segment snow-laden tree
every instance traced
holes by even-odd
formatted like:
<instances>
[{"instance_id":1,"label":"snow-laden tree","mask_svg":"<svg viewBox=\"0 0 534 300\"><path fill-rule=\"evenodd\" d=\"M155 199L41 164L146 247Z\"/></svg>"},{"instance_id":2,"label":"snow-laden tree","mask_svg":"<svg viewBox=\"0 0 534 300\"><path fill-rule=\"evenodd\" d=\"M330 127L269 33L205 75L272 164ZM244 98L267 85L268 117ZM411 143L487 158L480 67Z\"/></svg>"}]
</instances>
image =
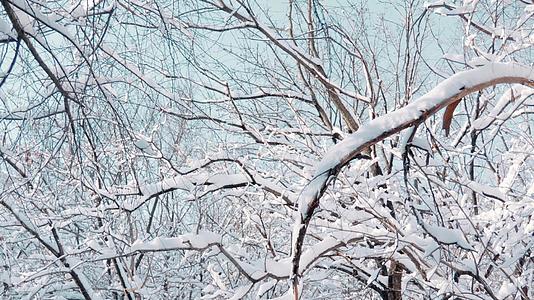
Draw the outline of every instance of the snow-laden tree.
<instances>
[{"instance_id":1,"label":"snow-laden tree","mask_svg":"<svg viewBox=\"0 0 534 300\"><path fill-rule=\"evenodd\" d=\"M528 299L534 297L534 140L532 136L534 96L534 2L524 0L404 1L358 1L124 0L58 1L2 0L0 19L0 297L10 299L404 299Z\"/></svg>"}]
</instances>

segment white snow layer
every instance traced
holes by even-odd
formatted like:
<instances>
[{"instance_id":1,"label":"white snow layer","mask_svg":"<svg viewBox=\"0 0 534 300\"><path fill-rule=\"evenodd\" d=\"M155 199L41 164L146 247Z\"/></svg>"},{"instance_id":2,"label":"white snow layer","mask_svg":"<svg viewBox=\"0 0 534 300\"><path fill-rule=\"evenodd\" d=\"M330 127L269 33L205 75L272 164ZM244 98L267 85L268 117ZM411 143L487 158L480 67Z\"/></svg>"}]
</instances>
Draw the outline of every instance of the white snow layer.
<instances>
[{"instance_id":1,"label":"white snow layer","mask_svg":"<svg viewBox=\"0 0 534 300\"><path fill-rule=\"evenodd\" d=\"M305 217L309 207L326 185L332 171L348 161L356 154L360 152L365 144L372 141L377 142L395 133L396 129L405 128L412 125L430 112L447 104L447 100L462 91L495 80L507 78L525 78L530 81L534 81L534 68L514 63L500 63L494 62L484 66L458 73L441 82L429 92L402 108L370 121L367 125L362 125L358 131L350 135L341 142L331 148L317 165L314 178L303 190L299 200L299 210L301 217ZM300 226L300 222L297 222L296 226Z\"/></svg>"}]
</instances>

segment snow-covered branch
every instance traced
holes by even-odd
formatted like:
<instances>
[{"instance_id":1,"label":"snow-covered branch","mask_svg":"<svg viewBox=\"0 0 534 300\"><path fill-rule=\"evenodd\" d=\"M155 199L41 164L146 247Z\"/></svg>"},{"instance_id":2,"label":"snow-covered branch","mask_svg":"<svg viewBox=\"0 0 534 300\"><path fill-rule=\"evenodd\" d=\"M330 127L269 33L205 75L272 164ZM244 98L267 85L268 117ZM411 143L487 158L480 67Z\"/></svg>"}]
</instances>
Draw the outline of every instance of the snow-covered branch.
<instances>
[{"instance_id":1,"label":"snow-covered branch","mask_svg":"<svg viewBox=\"0 0 534 300\"><path fill-rule=\"evenodd\" d=\"M523 84L529 86L534 86L534 68L514 63L491 63L485 66L457 73L439 84L429 92L402 108L373 120L364 126L328 151L317 165L314 177L303 190L299 199L299 212L295 221L292 246L292 264L293 288L297 289L298 285L299 268L304 238L310 221L315 210L319 205L320 198L326 190L329 181L337 175L344 166L363 150L404 129L419 124L446 106L470 94L498 84Z\"/></svg>"}]
</instances>

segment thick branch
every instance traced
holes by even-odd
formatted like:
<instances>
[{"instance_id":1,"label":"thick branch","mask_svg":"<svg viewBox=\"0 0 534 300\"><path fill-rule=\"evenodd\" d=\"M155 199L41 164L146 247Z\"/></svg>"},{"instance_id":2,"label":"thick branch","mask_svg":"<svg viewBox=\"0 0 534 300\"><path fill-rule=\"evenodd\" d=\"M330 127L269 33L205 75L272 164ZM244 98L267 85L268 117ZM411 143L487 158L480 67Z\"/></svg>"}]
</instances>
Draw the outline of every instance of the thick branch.
<instances>
[{"instance_id":1,"label":"thick branch","mask_svg":"<svg viewBox=\"0 0 534 300\"><path fill-rule=\"evenodd\" d=\"M470 94L498 84L509 83L516 83L534 86L534 68L514 63L492 63L485 66L455 74L446 80L442 82L429 92L405 107L375 119L335 146L327 153L318 165L314 177L303 190L299 202L299 214L295 223L292 248L292 284L295 291L298 286L299 268L304 238L311 218L318 205L321 197L327 188L329 180L337 175L341 169L365 149L404 129L421 123L444 107Z\"/></svg>"}]
</instances>

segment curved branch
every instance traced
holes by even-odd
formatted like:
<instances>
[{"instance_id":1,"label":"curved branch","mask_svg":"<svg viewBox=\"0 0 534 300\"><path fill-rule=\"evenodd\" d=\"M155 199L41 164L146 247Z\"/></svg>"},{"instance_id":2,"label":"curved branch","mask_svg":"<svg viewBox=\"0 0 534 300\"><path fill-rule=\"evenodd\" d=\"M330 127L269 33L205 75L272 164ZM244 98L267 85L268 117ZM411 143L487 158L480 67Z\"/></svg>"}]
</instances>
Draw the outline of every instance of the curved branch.
<instances>
[{"instance_id":1,"label":"curved branch","mask_svg":"<svg viewBox=\"0 0 534 300\"><path fill-rule=\"evenodd\" d=\"M314 177L302 191L299 201L299 211L294 226L292 246L292 265L291 278L295 297L298 297L299 274L299 268L304 238L313 213L318 206L320 199L326 190L330 179L334 178L341 170L345 166L363 150L404 129L421 123L448 105L463 98L467 95L498 84L510 83L516 83L534 87L534 68L514 63L491 63L484 66L455 74L442 82L426 94L404 107L373 120L335 146L326 154L318 165Z\"/></svg>"}]
</instances>

